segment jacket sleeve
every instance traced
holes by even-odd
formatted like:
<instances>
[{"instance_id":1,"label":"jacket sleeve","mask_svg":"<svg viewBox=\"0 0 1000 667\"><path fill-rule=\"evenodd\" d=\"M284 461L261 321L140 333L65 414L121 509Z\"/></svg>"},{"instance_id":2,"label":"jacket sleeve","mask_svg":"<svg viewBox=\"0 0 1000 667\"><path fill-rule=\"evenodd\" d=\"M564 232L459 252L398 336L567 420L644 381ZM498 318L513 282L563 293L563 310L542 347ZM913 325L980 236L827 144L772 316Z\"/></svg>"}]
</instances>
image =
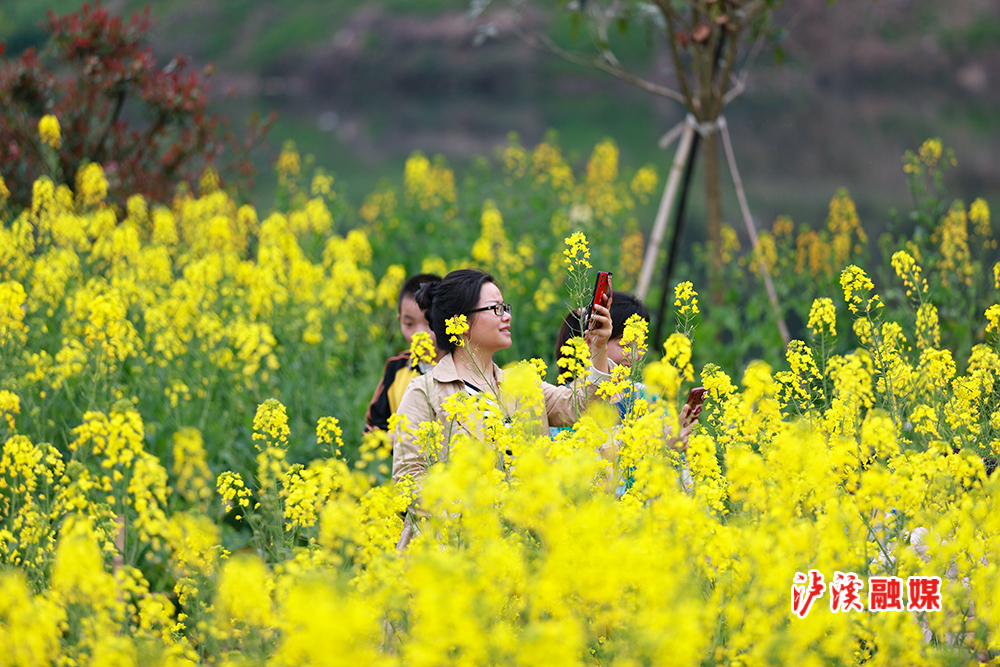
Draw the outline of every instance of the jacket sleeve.
<instances>
[{"instance_id":1,"label":"jacket sleeve","mask_svg":"<svg viewBox=\"0 0 1000 667\"><path fill-rule=\"evenodd\" d=\"M388 420L391 413L388 397L388 389L391 385L396 371L390 368L391 360L386 363L383 376L376 388L368 407L366 414L364 433L377 429L388 430Z\"/></svg>"},{"instance_id":2,"label":"jacket sleeve","mask_svg":"<svg viewBox=\"0 0 1000 667\"><path fill-rule=\"evenodd\" d=\"M391 434L393 449L392 479L397 482L407 475L411 475L414 480L418 480L425 475L428 467L426 456L420 452L415 435L417 429L422 422L433 420L436 416L430 404L428 386L433 380L429 374L420 376L411 381L403 396L397 412L401 419Z\"/></svg>"},{"instance_id":3,"label":"jacket sleeve","mask_svg":"<svg viewBox=\"0 0 1000 667\"><path fill-rule=\"evenodd\" d=\"M602 381L610 380L611 375L591 367L588 376L578 378L569 384L557 386L546 382L542 382L542 389L549 425L556 427L569 426L573 425L591 402L597 400L597 391ZM609 366L613 368L614 362L609 361Z\"/></svg>"}]
</instances>

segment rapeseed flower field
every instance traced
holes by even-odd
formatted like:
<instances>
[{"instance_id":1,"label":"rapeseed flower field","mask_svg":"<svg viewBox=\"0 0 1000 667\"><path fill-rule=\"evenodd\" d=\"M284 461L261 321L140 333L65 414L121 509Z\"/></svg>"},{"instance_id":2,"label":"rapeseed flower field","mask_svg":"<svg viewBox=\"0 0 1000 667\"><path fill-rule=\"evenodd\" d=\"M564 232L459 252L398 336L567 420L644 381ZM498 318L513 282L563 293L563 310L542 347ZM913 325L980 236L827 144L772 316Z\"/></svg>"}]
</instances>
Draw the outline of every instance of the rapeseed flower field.
<instances>
[{"instance_id":1,"label":"rapeseed flower field","mask_svg":"<svg viewBox=\"0 0 1000 667\"><path fill-rule=\"evenodd\" d=\"M613 266L617 290L634 285L644 242L633 210L657 188L654 168L623 176L613 142L599 143L582 173L576 174L551 140L529 151L513 140L498 154L500 177L461 181L443 162L415 154L406 164L402 187L383 186L354 211L321 171L307 185L300 156L289 146L277 164L283 199L270 215L232 201L209 170L195 191L181 189L172 202L108 202L104 170L94 163L78 173L75 190L39 178L30 209L14 214L0 200L0 665L827 665L995 664L1000 653L1000 512L995 464L1000 448L999 266L985 261L994 247L987 203L941 205L934 179L949 155L933 140L903 159L926 234L879 239L883 264L867 262L867 238L846 191L834 195L826 230L812 231L780 218L755 249L743 249L729 230L730 284L747 284L762 267L773 273L785 300L802 318L801 337L783 348L766 332L766 300L742 299L743 348L765 351L735 372L718 344L722 309L699 294L697 269L672 289L676 329L662 341L649 341L646 323L630 322L624 340L637 362L600 390L609 397L630 396L625 413L600 403L554 439L532 427L542 378L584 373L579 358L557 365L543 360L569 294L588 284L587 270ZM417 430L431 465L424 479L388 482L391 442L379 432L360 439L359 414L386 351L393 304L406 274L478 265L496 274L515 310L516 355L532 359L507 370L502 398L521 406L504 425L488 410L480 438L451 437L447 463L435 461L448 433L441 426L393 424ZM673 437L684 396L697 383L708 389L705 410L685 449ZM456 420L484 412L468 399L448 406ZM405 551L395 548L406 521L417 531ZM59 140L58 124L39 127L46 142Z\"/></svg>"}]
</instances>

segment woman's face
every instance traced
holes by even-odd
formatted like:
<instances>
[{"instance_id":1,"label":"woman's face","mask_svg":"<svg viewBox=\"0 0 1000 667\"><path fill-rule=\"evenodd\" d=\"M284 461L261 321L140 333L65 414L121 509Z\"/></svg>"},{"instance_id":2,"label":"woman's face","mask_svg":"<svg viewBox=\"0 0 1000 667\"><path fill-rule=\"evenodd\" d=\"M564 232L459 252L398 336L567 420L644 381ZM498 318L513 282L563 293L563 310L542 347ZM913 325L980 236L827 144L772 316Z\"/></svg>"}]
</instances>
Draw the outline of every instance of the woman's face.
<instances>
[{"instance_id":1,"label":"woman's face","mask_svg":"<svg viewBox=\"0 0 1000 667\"><path fill-rule=\"evenodd\" d=\"M491 354L498 350L510 347L511 343L511 315L507 312L498 317L493 310L484 310L470 314L470 326L468 334L470 347L475 347L483 352ZM476 308L483 308L503 303L503 298L500 290L495 284L488 282L483 284Z\"/></svg>"},{"instance_id":2,"label":"woman's face","mask_svg":"<svg viewBox=\"0 0 1000 667\"><path fill-rule=\"evenodd\" d=\"M618 365L623 365L632 366L629 360L626 356L626 350L623 349L621 345L621 338L609 340L607 346L607 355L609 360L613 361Z\"/></svg>"},{"instance_id":3,"label":"woman's face","mask_svg":"<svg viewBox=\"0 0 1000 667\"><path fill-rule=\"evenodd\" d=\"M623 347L622 344L622 338L608 340L607 348L608 354L608 359L615 362L616 364L631 367L636 360L635 358L636 354L633 344Z\"/></svg>"}]
</instances>

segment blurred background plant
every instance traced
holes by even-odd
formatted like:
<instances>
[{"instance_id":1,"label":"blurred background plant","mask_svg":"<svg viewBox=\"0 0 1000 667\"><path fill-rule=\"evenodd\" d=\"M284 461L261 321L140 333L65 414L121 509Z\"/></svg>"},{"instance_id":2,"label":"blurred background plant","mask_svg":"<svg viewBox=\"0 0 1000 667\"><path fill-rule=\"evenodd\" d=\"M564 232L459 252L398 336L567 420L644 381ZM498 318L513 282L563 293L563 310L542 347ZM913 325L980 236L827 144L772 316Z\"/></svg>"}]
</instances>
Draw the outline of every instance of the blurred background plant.
<instances>
[{"instance_id":1,"label":"blurred background plant","mask_svg":"<svg viewBox=\"0 0 1000 667\"><path fill-rule=\"evenodd\" d=\"M148 8L127 20L97 3L60 17L49 9L44 45L38 50L31 46L14 57L0 60L0 168L10 193L8 203L15 211L30 205L32 185L41 175L75 189L74 178L81 167L91 162L103 165L111 200L122 207L127 197L136 193L157 201L167 201L181 182L194 183L206 165L212 165L238 198L249 198L255 167L250 151L262 141L274 118L251 117L247 126L235 131L227 117L209 112L207 79L211 66L200 72L190 67L186 56L174 56L164 67L157 63L147 39L153 24ZM50 142L38 134L38 121L43 117L58 118L59 126L49 127ZM0 57L7 46L0 44Z\"/></svg>"}]
</instances>

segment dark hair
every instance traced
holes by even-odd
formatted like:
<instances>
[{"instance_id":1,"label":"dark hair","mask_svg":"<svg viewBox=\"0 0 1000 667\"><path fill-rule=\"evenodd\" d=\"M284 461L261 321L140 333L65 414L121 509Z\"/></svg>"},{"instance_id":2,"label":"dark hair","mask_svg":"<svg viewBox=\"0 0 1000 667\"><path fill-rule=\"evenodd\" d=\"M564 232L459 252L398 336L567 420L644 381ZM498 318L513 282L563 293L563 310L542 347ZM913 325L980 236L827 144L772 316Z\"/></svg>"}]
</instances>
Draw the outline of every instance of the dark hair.
<instances>
[{"instance_id":1,"label":"dark hair","mask_svg":"<svg viewBox=\"0 0 1000 667\"><path fill-rule=\"evenodd\" d=\"M638 315L649 323L650 319L649 311L639 298L629 292L614 292L612 304L609 310L612 320L612 327L611 340L622 338L626 321L633 315Z\"/></svg>"},{"instance_id":2,"label":"dark hair","mask_svg":"<svg viewBox=\"0 0 1000 667\"><path fill-rule=\"evenodd\" d=\"M622 338L626 321L633 315L637 314L649 323L650 318L648 309L639 298L630 293L617 291L613 293L612 303L609 309L612 320L612 332L609 340L614 340ZM571 337L582 336L580 325L580 317L575 311L571 311L564 317L556 343L556 360L563 356L561 349Z\"/></svg>"},{"instance_id":3,"label":"dark hair","mask_svg":"<svg viewBox=\"0 0 1000 667\"><path fill-rule=\"evenodd\" d=\"M437 283L441 281L441 277L435 274L423 273L412 276L406 280L401 289L398 297L397 306L397 311L401 310L402 301L408 296L415 299L415 294L423 283L432 284Z\"/></svg>"},{"instance_id":4,"label":"dark hair","mask_svg":"<svg viewBox=\"0 0 1000 667\"><path fill-rule=\"evenodd\" d=\"M431 329L435 335L438 348L449 353L457 346L450 341L445 329L446 320L460 314L467 314L477 306L482 288L485 283L497 284L492 275L477 269L460 269L448 273L440 282L433 284L426 284L416 292L415 298L419 307L424 310Z\"/></svg>"}]
</instances>

